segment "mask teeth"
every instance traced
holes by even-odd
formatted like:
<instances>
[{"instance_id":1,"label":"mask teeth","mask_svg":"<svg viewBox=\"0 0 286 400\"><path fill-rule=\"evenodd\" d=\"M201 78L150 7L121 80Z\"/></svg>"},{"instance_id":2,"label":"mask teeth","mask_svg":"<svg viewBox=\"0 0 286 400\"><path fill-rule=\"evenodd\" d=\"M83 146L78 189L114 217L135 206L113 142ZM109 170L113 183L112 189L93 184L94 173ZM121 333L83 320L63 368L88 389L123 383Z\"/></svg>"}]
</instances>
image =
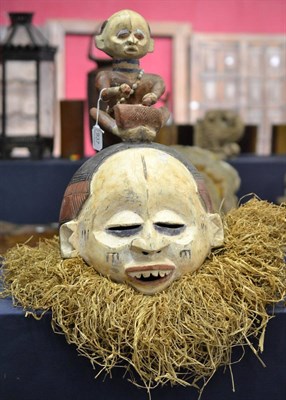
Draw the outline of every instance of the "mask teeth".
<instances>
[{"instance_id":1,"label":"mask teeth","mask_svg":"<svg viewBox=\"0 0 286 400\"><path fill-rule=\"evenodd\" d=\"M159 278L158 277L162 278L170 274L171 271L153 270L153 271L135 272L130 272L129 275L138 279L144 278L148 278L151 276L155 277Z\"/></svg>"}]
</instances>

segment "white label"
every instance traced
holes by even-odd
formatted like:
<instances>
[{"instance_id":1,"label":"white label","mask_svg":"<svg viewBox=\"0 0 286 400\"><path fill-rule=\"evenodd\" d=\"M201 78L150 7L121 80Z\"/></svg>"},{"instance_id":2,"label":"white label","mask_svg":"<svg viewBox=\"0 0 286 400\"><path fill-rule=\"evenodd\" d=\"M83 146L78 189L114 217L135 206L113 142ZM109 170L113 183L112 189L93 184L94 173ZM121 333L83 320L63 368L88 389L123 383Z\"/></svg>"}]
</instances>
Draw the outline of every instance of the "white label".
<instances>
[{"instance_id":1,"label":"white label","mask_svg":"<svg viewBox=\"0 0 286 400\"><path fill-rule=\"evenodd\" d=\"M99 151L102 149L103 145L103 138L102 136L104 132L100 127L98 124L95 124L92 129L92 144L93 148L97 151Z\"/></svg>"}]
</instances>

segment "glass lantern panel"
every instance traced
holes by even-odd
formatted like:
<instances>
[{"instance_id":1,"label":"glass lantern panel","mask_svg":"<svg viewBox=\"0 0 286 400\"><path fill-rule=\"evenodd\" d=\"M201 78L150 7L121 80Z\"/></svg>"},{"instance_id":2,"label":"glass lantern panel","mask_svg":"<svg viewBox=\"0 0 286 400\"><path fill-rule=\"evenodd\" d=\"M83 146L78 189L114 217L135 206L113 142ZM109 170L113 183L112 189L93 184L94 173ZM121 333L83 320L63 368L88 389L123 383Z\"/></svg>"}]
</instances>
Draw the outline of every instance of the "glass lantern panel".
<instances>
[{"instance_id":1,"label":"glass lantern panel","mask_svg":"<svg viewBox=\"0 0 286 400\"><path fill-rule=\"evenodd\" d=\"M49 61L42 61L40 64L40 133L41 137L47 137L51 138L54 136L55 120L54 116L55 114L55 67L53 62Z\"/></svg>"},{"instance_id":2,"label":"glass lantern panel","mask_svg":"<svg viewBox=\"0 0 286 400\"><path fill-rule=\"evenodd\" d=\"M31 43L31 39L28 33L26 26L24 25L17 24L17 28L11 41L10 44L14 46L23 46L30 45Z\"/></svg>"},{"instance_id":3,"label":"glass lantern panel","mask_svg":"<svg viewBox=\"0 0 286 400\"><path fill-rule=\"evenodd\" d=\"M6 136L35 136L37 133L37 102L36 79L36 61L8 61L6 64L6 127Z\"/></svg>"}]
</instances>

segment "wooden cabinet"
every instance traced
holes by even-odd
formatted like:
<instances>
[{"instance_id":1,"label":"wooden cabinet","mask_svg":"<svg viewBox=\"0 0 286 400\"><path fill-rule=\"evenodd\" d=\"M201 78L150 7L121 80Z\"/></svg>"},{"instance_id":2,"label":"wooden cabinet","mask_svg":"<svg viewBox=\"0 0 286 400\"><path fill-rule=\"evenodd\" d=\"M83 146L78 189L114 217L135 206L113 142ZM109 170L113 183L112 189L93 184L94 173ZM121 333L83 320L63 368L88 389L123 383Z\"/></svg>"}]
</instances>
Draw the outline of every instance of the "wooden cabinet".
<instances>
[{"instance_id":1,"label":"wooden cabinet","mask_svg":"<svg viewBox=\"0 0 286 400\"><path fill-rule=\"evenodd\" d=\"M246 35L193 34L191 41L191 56L190 123L194 124L198 118L201 118L208 109L224 108L236 110L248 125L257 127L255 150L257 154L264 155L271 154L273 147L274 126L286 125L286 36ZM286 129L280 130L280 141L286 142Z\"/></svg>"}]
</instances>

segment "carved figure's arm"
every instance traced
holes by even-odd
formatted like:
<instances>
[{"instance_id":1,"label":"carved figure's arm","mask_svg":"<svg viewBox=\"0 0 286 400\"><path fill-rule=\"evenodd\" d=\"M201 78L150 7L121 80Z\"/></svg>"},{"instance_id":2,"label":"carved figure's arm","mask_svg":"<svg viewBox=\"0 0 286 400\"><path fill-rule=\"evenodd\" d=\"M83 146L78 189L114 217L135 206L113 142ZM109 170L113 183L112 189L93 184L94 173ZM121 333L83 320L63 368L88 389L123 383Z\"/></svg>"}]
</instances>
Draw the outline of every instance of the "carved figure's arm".
<instances>
[{"instance_id":1,"label":"carved figure's arm","mask_svg":"<svg viewBox=\"0 0 286 400\"><path fill-rule=\"evenodd\" d=\"M156 75L150 75L150 79L152 83L152 91L151 91L143 96L142 100L142 104L146 106L150 106L156 103L157 101L162 95L165 91L165 84L163 80L160 76Z\"/></svg>"},{"instance_id":2,"label":"carved figure's arm","mask_svg":"<svg viewBox=\"0 0 286 400\"><path fill-rule=\"evenodd\" d=\"M114 97L119 96L124 96L128 97L130 94L131 90L132 90L128 84L124 83L119 86L117 86L111 87L111 77L109 72L103 71L98 74L98 75L96 79L96 87L98 91L105 89L102 93L102 97L103 101L107 101Z\"/></svg>"}]
</instances>

